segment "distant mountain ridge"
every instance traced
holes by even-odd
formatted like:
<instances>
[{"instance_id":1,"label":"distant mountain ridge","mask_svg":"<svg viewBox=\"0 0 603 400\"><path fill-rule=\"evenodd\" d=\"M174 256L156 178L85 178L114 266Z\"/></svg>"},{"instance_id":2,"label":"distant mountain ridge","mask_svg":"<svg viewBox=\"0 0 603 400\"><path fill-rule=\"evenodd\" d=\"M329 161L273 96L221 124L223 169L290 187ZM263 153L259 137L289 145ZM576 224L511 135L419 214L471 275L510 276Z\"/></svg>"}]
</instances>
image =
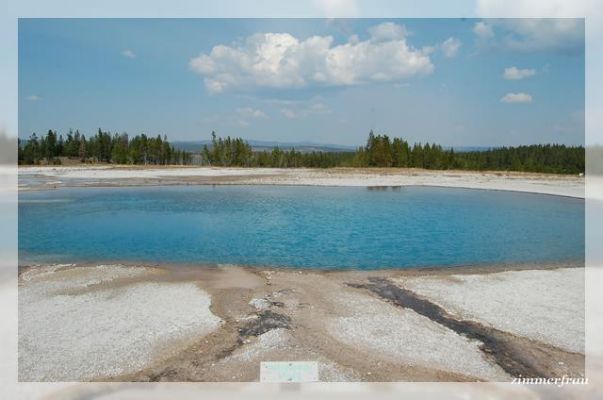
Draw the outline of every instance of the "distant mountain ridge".
<instances>
[{"instance_id":1,"label":"distant mountain ridge","mask_svg":"<svg viewBox=\"0 0 603 400\"><path fill-rule=\"evenodd\" d=\"M302 153L317 152L354 152L362 145L354 146L348 145L328 144L316 143L307 141L295 142L262 141L260 140L246 140L252 147L254 151L258 151L271 150L276 147L282 150L289 150L294 149ZM204 140L200 141L175 141L171 142L175 148L193 153L197 153L201 151L204 145L211 145L211 140ZM443 146L444 149L454 148L456 152L486 151L495 148L491 146Z\"/></svg>"},{"instance_id":2,"label":"distant mountain ridge","mask_svg":"<svg viewBox=\"0 0 603 400\"><path fill-rule=\"evenodd\" d=\"M274 141L248 140L247 141L252 147L254 151L271 150L276 147L280 148L282 150L289 150L294 149L300 152L353 152L357 150L357 146L351 146L332 144L322 144L310 142L282 142ZM192 152L200 152L204 145L211 145L211 140L203 140L201 141L177 141L171 142L173 146L181 150Z\"/></svg>"}]
</instances>

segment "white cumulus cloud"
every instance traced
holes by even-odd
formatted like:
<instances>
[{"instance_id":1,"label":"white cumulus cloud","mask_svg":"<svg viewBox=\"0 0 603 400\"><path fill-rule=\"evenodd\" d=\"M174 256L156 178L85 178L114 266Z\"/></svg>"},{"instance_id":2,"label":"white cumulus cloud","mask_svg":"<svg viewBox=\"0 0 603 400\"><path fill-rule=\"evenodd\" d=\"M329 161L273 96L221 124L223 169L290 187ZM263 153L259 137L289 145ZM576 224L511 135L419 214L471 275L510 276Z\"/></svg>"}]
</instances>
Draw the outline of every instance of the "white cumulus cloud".
<instances>
[{"instance_id":1,"label":"white cumulus cloud","mask_svg":"<svg viewBox=\"0 0 603 400\"><path fill-rule=\"evenodd\" d=\"M267 115L262 111L258 109L255 109L251 107L244 107L242 108L237 108L237 114L242 117L247 118L251 118L258 119L267 118Z\"/></svg>"},{"instance_id":2,"label":"white cumulus cloud","mask_svg":"<svg viewBox=\"0 0 603 400\"><path fill-rule=\"evenodd\" d=\"M501 20L504 27L513 33L504 39L504 44L509 48L513 50L528 52L533 51L554 50L574 52L582 49L584 45L584 22L580 19L570 19L558 18L552 19L530 18L515 19Z\"/></svg>"},{"instance_id":3,"label":"white cumulus cloud","mask_svg":"<svg viewBox=\"0 0 603 400\"><path fill-rule=\"evenodd\" d=\"M243 42L230 45L221 44L214 46L208 54L204 53L190 60L189 65L191 70L203 76L206 89L213 93L219 93L230 89L250 87L289 88L299 88L311 85L336 86L355 85L370 82L398 81L414 76L430 74L434 69L428 54L422 50L414 48L408 44L404 27L391 23L384 23L369 29L369 39L361 40L355 39L343 44L335 45L333 36L314 36L301 40L288 33L257 33L246 38Z\"/></svg>"},{"instance_id":4,"label":"white cumulus cloud","mask_svg":"<svg viewBox=\"0 0 603 400\"><path fill-rule=\"evenodd\" d=\"M133 59L136 58L136 54L131 50L129 49L125 49L121 51L121 55L127 58Z\"/></svg>"},{"instance_id":5,"label":"white cumulus cloud","mask_svg":"<svg viewBox=\"0 0 603 400\"><path fill-rule=\"evenodd\" d=\"M292 104L285 108L281 109L281 113L286 117L291 119L298 118L302 118L306 117L310 115L323 114L328 114L332 112L329 107L323 103L319 102L314 103L308 104L299 103L301 104Z\"/></svg>"},{"instance_id":6,"label":"white cumulus cloud","mask_svg":"<svg viewBox=\"0 0 603 400\"><path fill-rule=\"evenodd\" d=\"M235 119L238 124L242 126L246 126L250 125L250 121L264 119L269 117L261 110L250 107L242 107L236 109L236 117Z\"/></svg>"},{"instance_id":7,"label":"white cumulus cloud","mask_svg":"<svg viewBox=\"0 0 603 400\"><path fill-rule=\"evenodd\" d=\"M504 69L503 75L504 79L511 80L520 80L529 77L533 76L537 73L535 69L520 69L514 66L510 67Z\"/></svg>"},{"instance_id":8,"label":"white cumulus cloud","mask_svg":"<svg viewBox=\"0 0 603 400\"><path fill-rule=\"evenodd\" d=\"M473 31L477 36L479 39L486 40L491 38L495 35L494 34L492 27L488 24L483 21L478 21L474 26Z\"/></svg>"},{"instance_id":9,"label":"white cumulus cloud","mask_svg":"<svg viewBox=\"0 0 603 400\"><path fill-rule=\"evenodd\" d=\"M400 40L405 38L407 34L407 31L404 26L399 25L392 22L386 22L373 27L368 29L369 33L374 41L379 41Z\"/></svg>"},{"instance_id":10,"label":"white cumulus cloud","mask_svg":"<svg viewBox=\"0 0 603 400\"><path fill-rule=\"evenodd\" d=\"M568 53L581 53L584 46L584 23L582 19L572 18L507 18L503 19L489 19L477 22L472 30L481 42L487 42L498 47L519 52L548 51L556 51Z\"/></svg>"},{"instance_id":11,"label":"white cumulus cloud","mask_svg":"<svg viewBox=\"0 0 603 400\"><path fill-rule=\"evenodd\" d=\"M442 52L443 52L446 57L453 57L456 55L458 51L461 46L461 41L453 37L450 37L444 41L441 45Z\"/></svg>"},{"instance_id":12,"label":"white cumulus cloud","mask_svg":"<svg viewBox=\"0 0 603 400\"><path fill-rule=\"evenodd\" d=\"M531 103L532 101L532 96L526 93L521 92L519 93L508 93L501 98L500 101L504 103Z\"/></svg>"}]
</instances>

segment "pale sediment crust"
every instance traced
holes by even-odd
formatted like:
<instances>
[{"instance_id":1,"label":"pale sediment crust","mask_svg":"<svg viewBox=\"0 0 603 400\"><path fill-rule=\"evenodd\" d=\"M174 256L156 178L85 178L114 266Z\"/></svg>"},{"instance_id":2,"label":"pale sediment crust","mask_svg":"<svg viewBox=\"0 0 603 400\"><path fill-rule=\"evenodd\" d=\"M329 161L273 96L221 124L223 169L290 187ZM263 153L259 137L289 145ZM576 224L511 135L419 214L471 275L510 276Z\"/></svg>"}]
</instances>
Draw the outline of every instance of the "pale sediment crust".
<instances>
[{"instance_id":1,"label":"pale sediment crust","mask_svg":"<svg viewBox=\"0 0 603 400\"><path fill-rule=\"evenodd\" d=\"M72 265L55 265L25 270L19 277L19 358L19 381L78 381L113 376L141 369L159 356L190 345L195 339L216 329L221 321L208 310L212 299L192 282L184 282L176 285L159 283L156 278L164 272L158 269L126 267L115 265L101 265L83 268Z\"/></svg>"},{"instance_id":2,"label":"pale sediment crust","mask_svg":"<svg viewBox=\"0 0 603 400\"><path fill-rule=\"evenodd\" d=\"M515 376L582 376L584 372L584 272L579 263L550 264L366 271L350 270L329 271L268 268L247 268L231 265L214 266L184 265L165 266L87 265L34 266L21 268L19 279L19 380L218 381L258 381L260 361L317 361L322 381L509 381Z\"/></svg>"},{"instance_id":3,"label":"pale sediment crust","mask_svg":"<svg viewBox=\"0 0 603 400\"><path fill-rule=\"evenodd\" d=\"M320 169L232 168L188 167L146 167L134 166L130 167L98 166L74 167L52 167L19 167L19 190L41 190L65 187L85 187L171 185L225 185L229 184L244 185L287 185L380 187L389 186L428 186L515 191L583 198L585 197L585 179L581 176L509 172L439 171L416 169L342 168Z\"/></svg>"}]
</instances>

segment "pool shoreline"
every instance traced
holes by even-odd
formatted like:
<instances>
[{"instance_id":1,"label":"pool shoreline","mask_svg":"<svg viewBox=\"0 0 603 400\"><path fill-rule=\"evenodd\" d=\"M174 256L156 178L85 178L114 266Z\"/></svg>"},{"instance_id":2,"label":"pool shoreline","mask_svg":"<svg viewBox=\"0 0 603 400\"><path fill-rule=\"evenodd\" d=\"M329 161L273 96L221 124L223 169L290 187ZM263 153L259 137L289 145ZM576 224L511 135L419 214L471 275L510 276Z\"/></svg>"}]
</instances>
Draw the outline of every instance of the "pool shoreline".
<instances>
[{"instance_id":1,"label":"pool shoreline","mask_svg":"<svg viewBox=\"0 0 603 400\"><path fill-rule=\"evenodd\" d=\"M418 275L445 274L484 274L508 271L537 270L548 270L562 268L585 268L585 260L574 259L570 260L490 263L451 265L410 266L406 267L381 267L368 269L353 267L306 267L284 266L254 265L222 263L176 262L158 262L122 260L107 260L97 261L69 259L53 262L54 261L39 262L31 260L18 262L18 275L31 268L46 267L57 265L76 265L80 267L92 267L100 265L120 265L128 268L147 267L171 270L182 268L191 269L197 268L204 269L215 269L231 267L243 269L250 272L265 271L295 272L299 271L323 274L353 272L357 273L402 272Z\"/></svg>"},{"instance_id":2,"label":"pool shoreline","mask_svg":"<svg viewBox=\"0 0 603 400\"><path fill-rule=\"evenodd\" d=\"M578 198L585 199L585 177L581 176L519 172L404 169L355 168L311 169L224 168L208 167L106 166L60 167L52 166L20 167L18 171L19 177L19 191L50 190L62 187L109 187L142 186L205 185L269 185L302 186L363 187L403 187L418 186L511 191Z\"/></svg>"}]
</instances>

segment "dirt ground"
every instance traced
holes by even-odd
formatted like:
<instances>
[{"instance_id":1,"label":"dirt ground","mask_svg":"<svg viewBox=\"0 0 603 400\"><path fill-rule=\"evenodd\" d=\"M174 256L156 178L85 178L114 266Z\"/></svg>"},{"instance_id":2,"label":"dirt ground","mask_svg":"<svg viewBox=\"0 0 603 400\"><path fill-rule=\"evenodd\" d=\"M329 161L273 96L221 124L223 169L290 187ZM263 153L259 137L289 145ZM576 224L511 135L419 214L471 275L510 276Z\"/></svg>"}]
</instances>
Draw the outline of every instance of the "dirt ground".
<instances>
[{"instance_id":1,"label":"dirt ground","mask_svg":"<svg viewBox=\"0 0 603 400\"><path fill-rule=\"evenodd\" d=\"M581 273L582 269L574 265L514 265L494 267L436 268L420 270L334 271L247 268L235 266L204 267L187 265L147 266L144 273L128 273L103 281L94 280L76 287L65 286L53 295L76 296L94 292L124 293L139 284L152 282L158 285L194 284L212 298L208 310L222 321L212 332L156 344L153 359L144 368L113 375L99 374L88 379L97 381L196 381L233 382L259 381L260 361L318 361L321 381L510 381L514 376L559 377L563 375L581 377L584 373L584 355L539 340L505 331L489 322L464 316L406 288L404 279L435 279L443 283L459 281L464 276L480 276L494 282L521 278L522 273L541 273L562 271L566 274ZM84 283L92 266L68 265L38 276L37 267L22 267L20 274L20 290L35 281L43 287L45 281L52 282L53 274L67 273ZM123 266L115 267L130 271L141 267ZM506 276L503 271L516 271L516 275ZM528 317L547 319L551 316L534 315ZM39 327L42 335L47 327ZM525 295L510 292L509 296ZM31 273L35 280L25 278ZM559 305L550 303L551 310Z\"/></svg>"}]
</instances>

